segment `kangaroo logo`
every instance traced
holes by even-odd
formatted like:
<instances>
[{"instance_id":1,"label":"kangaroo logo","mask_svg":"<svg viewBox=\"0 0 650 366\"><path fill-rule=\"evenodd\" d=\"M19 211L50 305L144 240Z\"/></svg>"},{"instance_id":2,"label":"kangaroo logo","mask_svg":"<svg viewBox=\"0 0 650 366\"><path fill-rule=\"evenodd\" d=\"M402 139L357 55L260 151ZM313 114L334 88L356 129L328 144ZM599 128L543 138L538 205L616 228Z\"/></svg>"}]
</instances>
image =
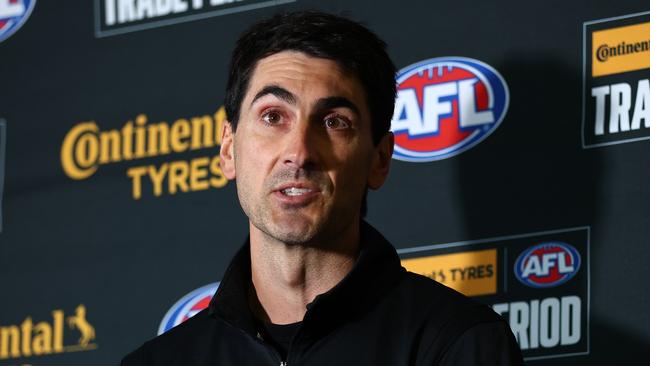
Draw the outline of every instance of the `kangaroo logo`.
<instances>
[{"instance_id":1,"label":"kangaroo logo","mask_svg":"<svg viewBox=\"0 0 650 366\"><path fill-rule=\"evenodd\" d=\"M96 338L94 327L86 320L86 308L82 303L76 308L74 316L69 316L67 319L68 324L71 329L77 328L80 332L81 336L78 341L80 346L84 348L88 346L89 342Z\"/></svg>"}]
</instances>

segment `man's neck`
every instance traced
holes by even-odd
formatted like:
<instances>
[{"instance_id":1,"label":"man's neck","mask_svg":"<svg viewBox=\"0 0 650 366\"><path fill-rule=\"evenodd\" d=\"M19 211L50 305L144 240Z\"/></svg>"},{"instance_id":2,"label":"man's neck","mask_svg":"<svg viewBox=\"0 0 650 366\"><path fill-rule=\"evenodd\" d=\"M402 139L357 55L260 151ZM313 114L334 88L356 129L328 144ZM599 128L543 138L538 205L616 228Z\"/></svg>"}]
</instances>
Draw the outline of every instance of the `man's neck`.
<instances>
[{"instance_id":1,"label":"man's neck","mask_svg":"<svg viewBox=\"0 0 650 366\"><path fill-rule=\"evenodd\" d=\"M253 290L251 296L251 306L257 317L274 324L288 324L302 321L306 311L306 306L317 296L328 291L341 281L352 270L359 251L359 224L356 223L343 231L339 237L330 243L316 243L288 245L270 238L252 225L250 238L251 248L251 259Z\"/></svg>"}]
</instances>

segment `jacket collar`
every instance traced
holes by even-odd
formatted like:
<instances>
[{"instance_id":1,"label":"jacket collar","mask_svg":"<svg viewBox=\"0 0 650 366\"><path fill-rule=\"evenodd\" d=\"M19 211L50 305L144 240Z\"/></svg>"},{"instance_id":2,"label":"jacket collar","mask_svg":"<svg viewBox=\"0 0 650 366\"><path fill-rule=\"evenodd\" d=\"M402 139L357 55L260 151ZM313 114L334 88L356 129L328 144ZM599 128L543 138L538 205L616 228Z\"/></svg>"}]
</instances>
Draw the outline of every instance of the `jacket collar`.
<instances>
[{"instance_id":1,"label":"jacket collar","mask_svg":"<svg viewBox=\"0 0 650 366\"><path fill-rule=\"evenodd\" d=\"M332 329L338 325L367 312L398 279L403 270L397 253L390 243L376 230L364 221L361 221L360 254L352 270L335 286L327 292L317 296L313 302L309 304L303 322L304 334L314 336ZM210 303L208 312L213 316L220 318L234 326L240 328L253 336L257 334L254 318L249 308L248 293L251 280L250 244L248 238L230 264L216 293Z\"/></svg>"}]
</instances>

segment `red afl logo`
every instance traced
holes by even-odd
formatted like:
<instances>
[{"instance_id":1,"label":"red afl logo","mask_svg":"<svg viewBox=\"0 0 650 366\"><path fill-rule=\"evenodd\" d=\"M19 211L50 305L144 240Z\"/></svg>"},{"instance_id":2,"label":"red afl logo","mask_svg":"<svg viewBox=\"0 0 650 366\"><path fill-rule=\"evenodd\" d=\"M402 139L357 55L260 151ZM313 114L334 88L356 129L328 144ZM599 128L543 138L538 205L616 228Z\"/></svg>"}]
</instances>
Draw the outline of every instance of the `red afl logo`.
<instances>
[{"instance_id":1,"label":"red afl logo","mask_svg":"<svg viewBox=\"0 0 650 366\"><path fill-rule=\"evenodd\" d=\"M159 335L182 323L204 309L207 308L220 283L218 281L194 290L181 298L171 307L165 315L159 327L158 332Z\"/></svg>"},{"instance_id":2,"label":"red afl logo","mask_svg":"<svg viewBox=\"0 0 650 366\"><path fill-rule=\"evenodd\" d=\"M8 38L18 30L28 19L34 7L36 0L0 0L0 42L1 42Z\"/></svg>"},{"instance_id":3,"label":"red afl logo","mask_svg":"<svg viewBox=\"0 0 650 366\"><path fill-rule=\"evenodd\" d=\"M580 256L577 250L572 246L566 243L560 242L547 242L533 246L520 254L515 263L515 274L518 280L527 286L539 288L545 288L557 286L569 280L578 272L580 265Z\"/></svg>"},{"instance_id":4,"label":"red afl logo","mask_svg":"<svg viewBox=\"0 0 650 366\"><path fill-rule=\"evenodd\" d=\"M395 149L393 157L399 160L415 162L425 162L444 159L458 154L474 146L484 139L496 129L505 116L509 101L508 89L504 80L496 70L481 61L459 57L434 58L408 66L399 71L397 78L398 87L396 103L391 128L395 135Z\"/></svg>"}]
</instances>

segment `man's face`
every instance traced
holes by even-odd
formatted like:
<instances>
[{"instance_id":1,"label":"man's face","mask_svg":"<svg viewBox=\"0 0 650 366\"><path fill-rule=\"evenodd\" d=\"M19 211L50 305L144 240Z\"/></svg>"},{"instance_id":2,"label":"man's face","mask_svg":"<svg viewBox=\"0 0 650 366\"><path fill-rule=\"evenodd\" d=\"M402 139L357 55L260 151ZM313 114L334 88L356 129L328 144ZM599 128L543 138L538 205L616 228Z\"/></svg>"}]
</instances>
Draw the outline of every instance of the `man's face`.
<instances>
[{"instance_id":1,"label":"man's face","mask_svg":"<svg viewBox=\"0 0 650 366\"><path fill-rule=\"evenodd\" d=\"M282 242L292 244L331 240L359 220L360 206L366 187L379 188L385 179L392 150L392 135L387 135L378 146L374 146L371 135L371 120L362 85L335 62L327 59L311 57L299 52L285 51L266 57L258 62L250 80L247 92L240 107L240 118L235 132L226 124L221 151L224 174L230 179L236 178L239 200L251 223L251 228Z\"/></svg>"}]
</instances>

